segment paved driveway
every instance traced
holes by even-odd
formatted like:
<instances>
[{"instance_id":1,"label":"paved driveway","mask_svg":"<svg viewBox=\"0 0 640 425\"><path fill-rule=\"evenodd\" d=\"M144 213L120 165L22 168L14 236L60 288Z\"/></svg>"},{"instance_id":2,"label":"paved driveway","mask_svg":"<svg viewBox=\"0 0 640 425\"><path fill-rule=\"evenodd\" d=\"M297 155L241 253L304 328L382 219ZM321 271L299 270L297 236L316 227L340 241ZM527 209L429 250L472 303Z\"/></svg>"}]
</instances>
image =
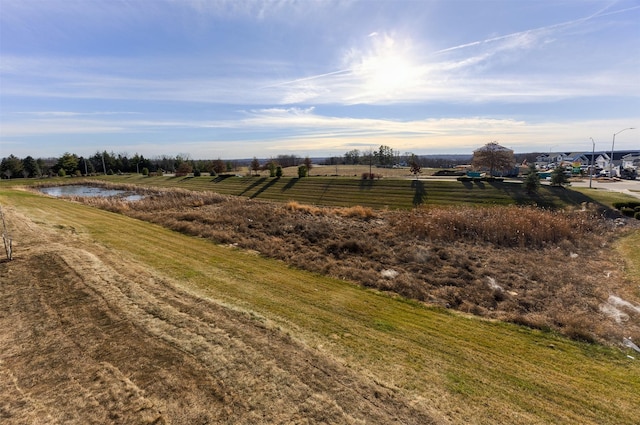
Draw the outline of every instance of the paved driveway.
<instances>
[{"instance_id":1,"label":"paved driveway","mask_svg":"<svg viewBox=\"0 0 640 425\"><path fill-rule=\"evenodd\" d=\"M596 180L595 178L592 182L592 187L596 189L601 189L615 191L625 193L635 197L640 198L640 180L618 180L614 181L602 180ZM578 181L572 181L570 185L577 187L589 187L589 178Z\"/></svg>"}]
</instances>

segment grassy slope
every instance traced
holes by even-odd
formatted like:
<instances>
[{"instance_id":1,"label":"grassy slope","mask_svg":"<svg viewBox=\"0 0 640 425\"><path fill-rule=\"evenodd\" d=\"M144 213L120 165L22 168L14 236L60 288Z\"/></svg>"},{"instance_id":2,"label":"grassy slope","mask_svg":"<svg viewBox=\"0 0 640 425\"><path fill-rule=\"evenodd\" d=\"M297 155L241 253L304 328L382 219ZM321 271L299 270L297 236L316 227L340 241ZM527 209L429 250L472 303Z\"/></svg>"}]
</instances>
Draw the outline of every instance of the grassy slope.
<instances>
[{"instance_id":1,"label":"grassy slope","mask_svg":"<svg viewBox=\"0 0 640 425\"><path fill-rule=\"evenodd\" d=\"M0 193L0 203L21 209L35 221L67 231L71 227L88 238L182 281L209 296L256 315L257 320L265 320L363 372L375 375L378 380L406 391L420 402L433 407L435 416L458 423L636 423L639 413L636 396L640 391L640 364L615 349L573 342L552 335L507 324L484 321L394 298L343 282L288 268L281 263L171 232L159 227L114 214L63 201L35 196L28 193L2 189ZM19 241L15 242L15 252L19 255Z\"/></svg>"},{"instance_id":2,"label":"grassy slope","mask_svg":"<svg viewBox=\"0 0 640 425\"><path fill-rule=\"evenodd\" d=\"M193 190L207 190L225 194L280 201L292 200L310 204L348 206L359 205L377 208L412 208L415 204L432 205L453 205L461 203L482 204L535 204L539 206L556 208L571 205L579 205L584 202L600 202L601 197L605 201L604 205L608 205L609 198L603 193L589 192L542 186L538 194L528 195L521 184L506 182L467 182L431 180L416 181L405 179L360 180L356 178L334 177L314 177L301 179L285 177L280 179L264 177L243 177L213 178L208 176L196 177L144 177L140 175L123 175L121 176L101 176L96 178L116 183L140 184L148 186L167 187L180 187ZM616 200L626 199L627 195L616 194Z\"/></svg>"}]
</instances>

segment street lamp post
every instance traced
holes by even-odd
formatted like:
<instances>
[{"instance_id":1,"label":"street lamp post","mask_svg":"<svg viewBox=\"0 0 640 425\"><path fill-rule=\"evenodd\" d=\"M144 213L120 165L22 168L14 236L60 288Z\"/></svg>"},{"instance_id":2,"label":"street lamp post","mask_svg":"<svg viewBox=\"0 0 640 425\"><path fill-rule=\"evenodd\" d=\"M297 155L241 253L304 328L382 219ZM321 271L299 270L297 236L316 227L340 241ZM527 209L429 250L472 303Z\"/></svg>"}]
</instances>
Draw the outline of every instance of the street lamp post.
<instances>
[{"instance_id":1,"label":"street lamp post","mask_svg":"<svg viewBox=\"0 0 640 425\"><path fill-rule=\"evenodd\" d=\"M613 135L612 145L610 163L610 167L609 178L613 178L612 172L613 164L614 147L615 143L615 139L616 135L624 131L629 130L636 129L632 127L630 128L626 128L615 133Z\"/></svg>"},{"instance_id":2,"label":"street lamp post","mask_svg":"<svg viewBox=\"0 0 640 425\"><path fill-rule=\"evenodd\" d=\"M595 169L594 164L595 142L593 138L590 137L590 138L592 142L592 149L591 166L590 171L589 169L590 175L589 184L589 188L592 188L592 182L593 174Z\"/></svg>"}]
</instances>

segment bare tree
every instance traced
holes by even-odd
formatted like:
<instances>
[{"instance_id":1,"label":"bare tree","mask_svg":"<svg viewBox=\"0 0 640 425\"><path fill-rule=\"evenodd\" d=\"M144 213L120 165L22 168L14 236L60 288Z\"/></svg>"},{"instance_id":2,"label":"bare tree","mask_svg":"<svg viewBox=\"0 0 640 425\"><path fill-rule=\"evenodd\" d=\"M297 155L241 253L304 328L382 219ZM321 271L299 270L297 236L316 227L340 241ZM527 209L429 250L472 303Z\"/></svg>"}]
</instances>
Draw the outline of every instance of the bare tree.
<instances>
[{"instance_id":1,"label":"bare tree","mask_svg":"<svg viewBox=\"0 0 640 425\"><path fill-rule=\"evenodd\" d=\"M495 171L501 171L501 172L512 169L515 165L515 158L513 150L503 147L494 141L489 143L482 147L474 151L472 162L472 166L477 169L489 169L491 175L493 175Z\"/></svg>"},{"instance_id":2,"label":"bare tree","mask_svg":"<svg viewBox=\"0 0 640 425\"><path fill-rule=\"evenodd\" d=\"M255 157L254 157L250 165L252 171L257 175L261 167L260 164L259 160Z\"/></svg>"},{"instance_id":3,"label":"bare tree","mask_svg":"<svg viewBox=\"0 0 640 425\"><path fill-rule=\"evenodd\" d=\"M310 176L310 172L312 168L312 162L311 160L308 156L304 158L303 164L305 165L307 172L307 176Z\"/></svg>"},{"instance_id":4,"label":"bare tree","mask_svg":"<svg viewBox=\"0 0 640 425\"><path fill-rule=\"evenodd\" d=\"M421 172L421 167L422 169L420 162L418 158L415 154L411 154L410 158L409 159L410 170L412 174L416 177L416 181L418 178L418 176Z\"/></svg>"}]
</instances>

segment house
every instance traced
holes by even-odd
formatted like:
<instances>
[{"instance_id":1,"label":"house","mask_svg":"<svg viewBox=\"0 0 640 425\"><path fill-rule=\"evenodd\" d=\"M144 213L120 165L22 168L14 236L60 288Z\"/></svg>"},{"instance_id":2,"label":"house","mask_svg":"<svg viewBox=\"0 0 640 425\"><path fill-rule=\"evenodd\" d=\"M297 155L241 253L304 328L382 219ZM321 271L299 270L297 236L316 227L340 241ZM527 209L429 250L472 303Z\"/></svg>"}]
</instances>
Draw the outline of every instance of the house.
<instances>
[{"instance_id":1,"label":"house","mask_svg":"<svg viewBox=\"0 0 640 425\"><path fill-rule=\"evenodd\" d=\"M548 154L542 154L536 157L536 168L541 169L551 169L556 167L564 162L568 161L572 158L571 153L561 153L563 152L555 153L550 153Z\"/></svg>"},{"instance_id":2,"label":"house","mask_svg":"<svg viewBox=\"0 0 640 425\"><path fill-rule=\"evenodd\" d=\"M590 165L591 161L591 155L588 155L584 153L570 153L566 161L571 162L571 164L575 167L581 167Z\"/></svg>"},{"instance_id":3,"label":"house","mask_svg":"<svg viewBox=\"0 0 640 425\"><path fill-rule=\"evenodd\" d=\"M640 152L630 153L622 156L621 161L622 169L631 169L640 170Z\"/></svg>"},{"instance_id":4,"label":"house","mask_svg":"<svg viewBox=\"0 0 640 425\"><path fill-rule=\"evenodd\" d=\"M538 170L548 170L556 168L558 166L563 166L568 169L571 168L574 173L579 169L588 173L593 161L594 165L594 172L607 175L611 169L613 176L620 176L623 169L634 169L640 172L640 151L615 151L611 160L611 151L600 151L598 152L574 152L570 153L562 152L543 154L537 155L535 165Z\"/></svg>"},{"instance_id":5,"label":"house","mask_svg":"<svg viewBox=\"0 0 640 425\"><path fill-rule=\"evenodd\" d=\"M591 163L591 155L586 153L578 152L569 153L565 152L553 153L543 154L536 157L536 162L535 164L537 169L552 169L558 166L563 166L569 168L575 168L575 169L588 167Z\"/></svg>"},{"instance_id":6,"label":"house","mask_svg":"<svg viewBox=\"0 0 640 425\"><path fill-rule=\"evenodd\" d=\"M605 153L601 153L596 156L595 160L596 168L599 169L608 169L610 160L610 156L609 155Z\"/></svg>"}]
</instances>

